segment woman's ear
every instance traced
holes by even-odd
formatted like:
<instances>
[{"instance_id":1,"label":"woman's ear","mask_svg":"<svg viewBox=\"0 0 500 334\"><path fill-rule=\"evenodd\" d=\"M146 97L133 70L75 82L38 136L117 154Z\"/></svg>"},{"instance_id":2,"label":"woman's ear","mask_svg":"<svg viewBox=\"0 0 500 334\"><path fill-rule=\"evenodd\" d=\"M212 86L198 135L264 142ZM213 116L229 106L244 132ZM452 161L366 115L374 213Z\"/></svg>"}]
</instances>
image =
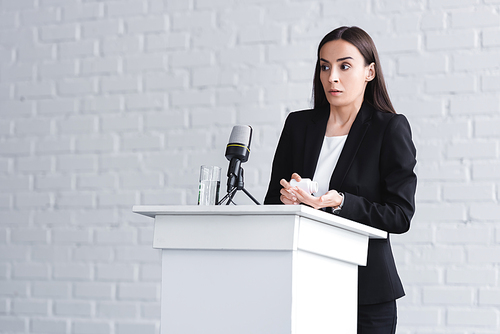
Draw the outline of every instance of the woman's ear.
<instances>
[{"instance_id":1,"label":"woman's ear","mask_svg":"<svg viewBox=\"0 0 500 334\"><path fill-rule=\"evenodd\" d=\"M375 78L376 74L375 67L375 63L372 62L371 64L366 67L366 79L364 79L368 82L371 81Z\"/></svg>"}]
</instances>

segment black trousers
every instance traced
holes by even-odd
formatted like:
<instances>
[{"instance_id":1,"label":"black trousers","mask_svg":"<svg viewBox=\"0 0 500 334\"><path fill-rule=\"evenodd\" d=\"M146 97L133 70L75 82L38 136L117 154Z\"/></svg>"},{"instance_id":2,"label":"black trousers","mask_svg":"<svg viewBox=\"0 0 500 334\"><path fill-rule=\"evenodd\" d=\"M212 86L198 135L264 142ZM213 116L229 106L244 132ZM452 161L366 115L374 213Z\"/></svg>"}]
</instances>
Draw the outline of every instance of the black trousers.
<instances>
[{"instance_id":1,"label":"black trousers","mask_svg":"<svg viewBox=\"0 0 500 334\"><path fill-rule=\"evenodd\" d=\"M396 300L380 304L366 305L358 305L358 325L357 334L395 334L396 330L397 316Z\"/></svg>"}]
</instances>

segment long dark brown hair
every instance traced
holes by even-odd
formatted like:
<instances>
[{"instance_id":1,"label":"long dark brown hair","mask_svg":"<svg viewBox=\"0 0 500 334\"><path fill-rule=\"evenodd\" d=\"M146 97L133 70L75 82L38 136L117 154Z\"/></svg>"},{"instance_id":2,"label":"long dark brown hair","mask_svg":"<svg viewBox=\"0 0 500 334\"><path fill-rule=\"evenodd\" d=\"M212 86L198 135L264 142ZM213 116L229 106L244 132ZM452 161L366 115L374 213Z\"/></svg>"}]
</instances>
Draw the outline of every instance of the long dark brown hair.
<instances>
[{"instance_id":1,"label":"long dark brown hair","mask_svg":"<svg viewBox=\"0 0 500 334\"><path fill-rule=\"evenodd\" d=\"M360 28L355 26L351 27L344 26L336 29L327 34L321 41L318 47L318 52L313 83L313 94L314 108L318 108L329 104L324 91L320 78L320 50L326 43L340 39L348 42L355 46L360 52L364 58L366 66L374 62L375 68L375 78L367 83L364 95L364 100L372 105L377 109L384 112L396 113L394 108L390 100L386 87L376 47L372 39L365 31Z\"/></svg>"}]
</instances>

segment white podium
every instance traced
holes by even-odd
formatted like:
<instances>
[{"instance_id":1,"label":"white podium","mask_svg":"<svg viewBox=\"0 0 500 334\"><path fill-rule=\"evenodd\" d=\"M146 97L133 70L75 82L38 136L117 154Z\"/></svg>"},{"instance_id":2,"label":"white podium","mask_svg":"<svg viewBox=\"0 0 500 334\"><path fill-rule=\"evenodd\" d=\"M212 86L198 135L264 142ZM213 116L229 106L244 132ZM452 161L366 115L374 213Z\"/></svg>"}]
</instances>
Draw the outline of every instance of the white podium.
<instances>
[{"instance_id":1,"label":"white podium","mask_svg":"<svg viewBox=\"0 0 500 334\"><path fill-rule=\"evenodd\" d=\"M304 206L267 205L263 206L134 206L134 212L155 218L153 248L162 248L161 334L318 334L327 333L356 334L357 312L357 266L366 265L368 238L386 238L388 233L346 219Z\"/></svg>"}]
</instances>

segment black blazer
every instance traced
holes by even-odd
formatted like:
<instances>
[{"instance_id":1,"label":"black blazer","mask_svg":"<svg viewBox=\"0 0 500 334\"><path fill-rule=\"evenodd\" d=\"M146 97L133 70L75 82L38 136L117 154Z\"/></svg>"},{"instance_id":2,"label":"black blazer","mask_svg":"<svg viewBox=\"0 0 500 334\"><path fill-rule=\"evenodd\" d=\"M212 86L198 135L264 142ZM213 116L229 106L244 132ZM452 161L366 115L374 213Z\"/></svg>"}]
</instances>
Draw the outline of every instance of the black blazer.
<instances>
[{"instance_id":1,"label":"black blazer","mask_svg":"<svg viewBox=\"0 0 500 334\"><path fill-rule=\"evenodd\" d=\"M408 231L415 207L416 176L414 172L416 161L416 150L412 141L411 130L408 121L403 115L381 112L364 102L353 123L330 181L329 187L345 194L344 206L338 215L391 233L403 233ZM319 109L306 110L292 113L287 117L275 154L269 186L264 204L282 204L280 200L280 179L289 180L294 171L305 178L313 178L323 141L330 112L329 106ZM383 240L369 240L367 266L359 268L359 277L358 292L359 304L373 304L394 300L404 295L403 286L398 276L389 239Z\"/></svg>"}]
</instances>

